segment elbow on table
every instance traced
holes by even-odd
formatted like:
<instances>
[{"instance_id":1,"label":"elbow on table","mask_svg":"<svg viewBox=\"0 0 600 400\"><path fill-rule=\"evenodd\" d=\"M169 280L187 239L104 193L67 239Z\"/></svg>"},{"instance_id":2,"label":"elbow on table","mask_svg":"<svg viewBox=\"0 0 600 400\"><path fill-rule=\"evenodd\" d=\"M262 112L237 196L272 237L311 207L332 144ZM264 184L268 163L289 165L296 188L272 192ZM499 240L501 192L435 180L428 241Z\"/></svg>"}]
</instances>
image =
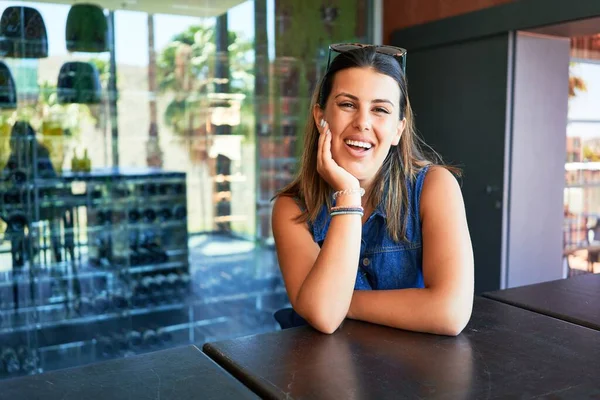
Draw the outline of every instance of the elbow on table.
<instances>
[{"instance_id":1,"label":"elbow on table","mask_svg":"<svg viewBox=\"0 0 600 400\"><path fill-rule=\"evenodd\" d=\"M296 311L303 318L315 329L325 334L332 334L337 330L343 321L348 311L344 313L340 312L342 310L328 310L328 307L320 304L316 304L312 302L301 302L297 300L293 305L293 306Z\"/></svg>"},{"instance_id":2,"label":"elbow on table","mask_svg":"<svg viewBox=\"0 0 600 400\"><path fill-rule=\"evenodd\" d=\"M343 318L341 319L333 317L324 313L315 313L315 314L304 317L311 326L322 333L327 334L332 334L338 329L342 322Z\"/></svg>"},{"instance_id":3,"label":"elbow on table","mask_svg":"<svg viewBox=\"0 0 600 400\"><path fill-rule=\"evenodd\" d=\"M467 304L457 304L449 305L445 311L443 317L441 318L442 322L439 328L440 334L450 336L457 336L464 330L470 319L472 311L472 300Z\"/></svg>"}]
</instances>

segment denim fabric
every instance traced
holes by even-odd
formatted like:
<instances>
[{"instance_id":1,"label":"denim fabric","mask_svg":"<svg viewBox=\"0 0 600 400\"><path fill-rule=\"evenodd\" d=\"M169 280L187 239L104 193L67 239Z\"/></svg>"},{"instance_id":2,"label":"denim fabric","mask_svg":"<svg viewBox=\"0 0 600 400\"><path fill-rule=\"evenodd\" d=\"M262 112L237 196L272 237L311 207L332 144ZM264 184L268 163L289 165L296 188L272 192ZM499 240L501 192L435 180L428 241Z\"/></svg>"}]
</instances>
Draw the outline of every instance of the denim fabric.
<instances>
[{"instance_id":1,"label":"denim fabric","mask_svg":"<svg viewBox=\"0 0 600 400\"><path fill-rule=\"evenodd\" d=\"M395 243L387 232L387 220L384 208L382 204L371 214L367 221L363 224L359 264L355 286L355 290L382 290L424 287L422 268L422 240L420 214L420 197L424 180L428 167L424 167L418 174L414 182L408 185L409 205L409 215L406 233L407 242ZM331 219L327 210L324 206L314 223L308 225L314 240L321 246L325 239Z\"/></svg>"}]
</instances>

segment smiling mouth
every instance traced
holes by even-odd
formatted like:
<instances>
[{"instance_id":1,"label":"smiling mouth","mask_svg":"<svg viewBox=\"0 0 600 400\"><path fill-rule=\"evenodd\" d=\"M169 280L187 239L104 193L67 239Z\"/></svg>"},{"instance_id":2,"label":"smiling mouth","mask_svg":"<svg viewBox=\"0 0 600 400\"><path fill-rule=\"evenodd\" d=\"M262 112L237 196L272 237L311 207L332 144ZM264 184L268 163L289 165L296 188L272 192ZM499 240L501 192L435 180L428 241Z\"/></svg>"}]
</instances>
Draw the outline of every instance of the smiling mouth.
<instances>
[{"instance_id":1,"label":"smiling mouth","mask_svg":"<svg viewBox=\"0 0 600 400\"><path fill-rule=\"evenodd\" d=\"M350 147L356 150L366 151L372 148L372 144L360 141L350 140L344 140L345 144Z\"/></svg>"}]
</instances>

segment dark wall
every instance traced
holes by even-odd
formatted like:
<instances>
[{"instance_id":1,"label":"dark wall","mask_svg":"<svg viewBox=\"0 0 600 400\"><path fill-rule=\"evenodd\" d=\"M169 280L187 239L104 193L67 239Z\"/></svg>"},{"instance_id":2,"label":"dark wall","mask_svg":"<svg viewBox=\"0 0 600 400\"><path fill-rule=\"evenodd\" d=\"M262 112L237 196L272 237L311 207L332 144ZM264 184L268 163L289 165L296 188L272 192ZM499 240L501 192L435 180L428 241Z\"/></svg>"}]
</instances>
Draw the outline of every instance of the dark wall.
<instances>
[{"instance_id":1,"label":"dark wall","mask_svg":"<svg viewBox=\"0 0 600 400\"><path fill-rule=\"evenodd\" d=\"M530 29L600 16L600 0L579 0L571 3L560 0L520 0L458 16L394 31L390 43L408 49L407 70L410 96L416 113L417 125L423 136L447 161L464 166L463 192L475 255L475 291L479 293L506 287L508 279L509 207L511 196L510 167L513 162L509 145L513 139L513 87L515 35L517 31ZM405 17L398 12L388 15L399 20ZM538 103L526 107L541 107Z\"/></svg>"},{"instance_id":2,"label":"dark wall","mask_svg":"<svg viewBox=\"0 0 600 400\"><path fill-rule=\"evenodd\" d=\"M389 43L391 34L394 30L406 28L412 26L434 21L467 13L495 6L512 2L518 0L407 0L383 0L383 39L384 43Z\"/></svg>"},{"instance_id":3,"label":"dark wall","mask_svg":"<svg viewBox=\"0 0 600 400\"><path fill-rule=\"evenodd\" d=\"M446 162L462 167L464 175L462 186L475 255L475 288L478 293L499 288L501 275L502 211L503 182L505 163L505 143L509 57L509 35L507 34L431 49L419 50L409 53L407 71L409 94L416 117L417 127L425 141L441 154Z\"/></svg>"}]
</instances>

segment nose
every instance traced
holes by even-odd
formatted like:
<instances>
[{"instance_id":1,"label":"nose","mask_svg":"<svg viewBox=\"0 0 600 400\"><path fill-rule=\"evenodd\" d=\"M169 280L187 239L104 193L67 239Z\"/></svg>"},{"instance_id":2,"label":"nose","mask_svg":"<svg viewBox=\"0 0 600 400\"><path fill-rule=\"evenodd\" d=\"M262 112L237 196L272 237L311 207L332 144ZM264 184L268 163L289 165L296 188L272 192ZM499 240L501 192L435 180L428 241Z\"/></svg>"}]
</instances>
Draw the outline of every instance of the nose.
<instances>
[{"instance_id":1,"label":"nose","mask_svg":"<svg viewBox=\"0 0 600 400\"><path fill-rule=\"evenodd\" d=\"M356 117L354 121L354 125L357 130L362 131L360 132L366 131L371 129L371 121L369 112L363 108L356 113Z\"/></svg>"}]
</instances>

